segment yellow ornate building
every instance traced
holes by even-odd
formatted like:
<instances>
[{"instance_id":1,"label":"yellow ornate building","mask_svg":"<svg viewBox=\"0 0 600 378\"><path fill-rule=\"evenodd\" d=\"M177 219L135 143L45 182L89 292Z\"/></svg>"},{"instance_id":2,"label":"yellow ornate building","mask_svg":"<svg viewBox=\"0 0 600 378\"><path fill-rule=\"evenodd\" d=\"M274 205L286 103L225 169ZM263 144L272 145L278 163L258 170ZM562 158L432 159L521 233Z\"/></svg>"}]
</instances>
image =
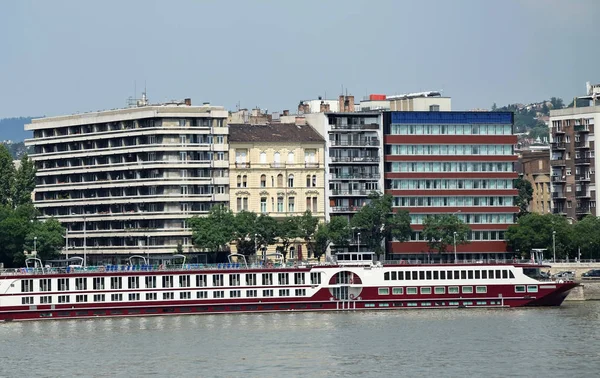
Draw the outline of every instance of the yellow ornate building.
<instances>
[{"instance_id":1,"label":"yellow ornate building","mask_svg":"<svg viewBox=\"0 0 600 378\"><path fill-rule=\"evenodd\" d=\"M325 139L309 125L283 124L251 125L247 124L229 124L230 166L230 206L233 212L250 211L260 214L266 214L279 219L289 216L298 216L309 210L323 222L325 218L325 166L324 161ZM275 246L269 248L274 250Z\"/></svg>"}]
</instances>

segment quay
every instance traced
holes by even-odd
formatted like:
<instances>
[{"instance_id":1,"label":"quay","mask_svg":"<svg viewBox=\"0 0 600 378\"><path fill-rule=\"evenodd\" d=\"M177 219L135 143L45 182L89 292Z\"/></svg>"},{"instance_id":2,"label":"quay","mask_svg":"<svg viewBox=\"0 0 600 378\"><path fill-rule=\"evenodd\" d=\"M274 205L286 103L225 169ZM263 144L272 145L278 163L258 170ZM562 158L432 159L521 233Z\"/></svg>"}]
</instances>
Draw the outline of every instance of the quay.
<instances>
[{"instance_id":1,"label":"quay","mask_svg":"<svg viewBox=\"0 0 600 378\"><path fill-rule=\"evenodd\" d=\"M552 275L564 271L571 271L575 273L575 281L582 285L571 290L570 294L566 298L567 301L599 300L600 300L600 279L586 279L582 277L582 274L593 269L600 269L600 262L588 263L590 262L575 262L571 263L552 263L549 270Z\"/></svg>"}]
</instances>

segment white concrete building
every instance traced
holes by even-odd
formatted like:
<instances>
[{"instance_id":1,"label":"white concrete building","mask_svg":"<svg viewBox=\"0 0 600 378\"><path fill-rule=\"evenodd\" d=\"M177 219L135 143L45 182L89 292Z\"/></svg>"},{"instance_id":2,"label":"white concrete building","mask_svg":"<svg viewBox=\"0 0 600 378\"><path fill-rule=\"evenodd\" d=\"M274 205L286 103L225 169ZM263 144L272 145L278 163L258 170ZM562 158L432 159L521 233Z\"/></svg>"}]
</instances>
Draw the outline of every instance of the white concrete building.
<instances>
[{"instance_id":1,"label":"white concrete building","mask_svg":"<svg viewBox=\"0 0 600 378\"><path fill-rule=\"evenodd\" d=\"M227 203L229 199L227 110L209 105L191 106L191 99L184 102L156 105L146 105L145 101L138 107L38 119L34 120L24 128L33 131L34 138L26 140L26 145L33 147L35 152L31 156L37 167L35 197L34 203L44 217L55 217L67 227L68 255L88 255L88 264L100 261L115 261L130 255L161 255L174 253L181 243L185 252L193 252L191 232L186 226L186 219L192 216L205 214L215 203Z\"/></svg>"},{"instance_id":2,"label":"white concrete building","mask_svg":"<svg viewBox=\"0 0 600 378\"><path fill-rule=\"evenodd\" d=\"M390 101L390 111L451 111L451 97L443 97L440 92L434 91L429 91L427 92L412 93L400 95L387 96L387 100Z\"/></svg>"}]
</instances>

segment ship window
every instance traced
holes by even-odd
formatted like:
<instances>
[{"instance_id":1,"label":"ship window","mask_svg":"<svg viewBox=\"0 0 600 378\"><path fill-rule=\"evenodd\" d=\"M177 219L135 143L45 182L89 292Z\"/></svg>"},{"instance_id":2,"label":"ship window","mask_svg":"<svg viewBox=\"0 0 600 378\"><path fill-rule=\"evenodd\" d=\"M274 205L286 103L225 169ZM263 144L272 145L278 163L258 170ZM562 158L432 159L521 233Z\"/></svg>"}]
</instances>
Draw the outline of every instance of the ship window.
<instances>
[{"instance_id":1,"label":"ship window","mask_svg":"<svg viewBox=\"0 0 600 378\"><path fill-rule=\"evenodd\" d=\"M197 294L197 298L200 299L207 299L208 297L208 292L206 291L198 291Z\"/></svg>"},{"instance_id":2,"label":"ship window","mask_svg":"<svg viewBox=\"0 0 600 378\"><path fill-rule=\"evenodd\" d=\"M295 289L295 296L299 296L298 297L302 296L306 296L306 289Z\"/></svg>"},{"instance_id":3,"label":"ship window","mask_svg":"<svg viewBox=\"0 0 600 378\"><path fill-rule=\"evenodd\" d=\"M174 287L174 283L173 276L163 276L162 279L162 287L165 288L170 288Z\"/></svg>"},{"instance_id":4,"label":"ship window","mask_svg":"<svg viewBox=\"0 0 600 378\"><path fill-rule=\"evenodd\" d=\"M447 279L452 280L453 278L453 272L449 270L448 272L447 270Z\"/></svg>"},{"instance_id":5,"label":"ship window","mask_svg":"<svg viewBox=\"0 0 600 378\"><path fill-rule=\"evenodd\" d=\"M21 280L21 292L33 292L33 280L31 279L25 279Z\"/></svg>"},{"instance_id":6,"label":"ship window","mask_svg":"<svg viewBox=\"0 0 600 378\"><path fill-rule=\"evenodd\" d=\"M488 270L488 273L489 279L494 279L494 270Z\"/></svg>"},{"instance_id":7,"label":"ship window","mask_svg":"<svg viewBox=\"0 0 600 378\"><path fill-rule=\"evenodd\" d=\"M462 270L461 273L461 279L467 279L466 271L464 270Z\"/></svg>"},{"instance_id":8,"label":"ship window","mask_svg":"<svg viewBox=\"0 0 600 378\"><path fill-rule=\"evenodd\" d=\"M294 273L294 283L297 285L304 285L305 283L305 273Z\"/></svg>"},{"instance_id":9,"label":"ship window","mask_svg":"<svg viewBox=\"0 0 600 378\"><path fill-rule=\"evenodd\" d=\"M279 285L289 285L289 274L287 273L278 273L278 281Z\"/></svg>"},{"instance_id":10,"label":"ship window","mask_svg":"<svg viewBox=\"0 0 600 378\"><path fill-rule=\"evenodd\" d=\"M257 278L256 274L246 274L246 285L250 286L254 286L257 285Z\"/></svg>"},{"instance_id":11,"label":"ship window","mask_svg":"<svg viewBox=\"0 0 600 378\"><path fill-rule=\"evenodd\" d=\"M512 271L510 269L509 271L509 275L511 279L514 279L515 277Z\"/></svg>"},{"instance_id":12,"label":"ship window","mask_svg":"<svg viewBox=\"0 0 600 378\"><path fill-rule=\"evenodd\" d=\"M40 283L40 291L52 291L51 286L51 279L41 279L39 283Z\"/></svg>"},{"instance_id":13,"label":"ship window","mask_svg":"<svg viewBox=\"0 0 600 378\"><path fill-rule=\"evenodd\" d=\"M269 289L270 290L263 290L263 297L273 297L273 290Z\"/></svg>"},{"instance_id":14,"label":"ship window","mask_svg":"<svg viewBox=\"0 0 600 378\"><path fill-rule=\"evenodd\" d=\"M427 271L426 274L426 278L427 280L431 280L432 278L432 273L431 271Z\"/></svg>"},{"instance_id":15,"label":"ship window","mask_svg":"<svg viewBox=\"0 0 600 378\"><path fill-rule=\"evenodd\" d=\"M278 292L279 297L286 297L290 296L290 292L289 289L279 289L279 294Z\"/></svg>"},{"instance_id":16,"label":"ship window","mask_svg":"<svg viewBox=\"0 0 600 378\"><path fill-rule=\"evenodd\" d=\"M407 307L416 307L417 305L417 303L415 302L408 302L407 305Z\"/></svg>"},{"instance_id":17,"label":"ship window","mask_svg":"<svg viewBox=\"0 0 600 378\"><path fill-rule=\"evenodd\" d=\"M397 273L398 272L395 271L391 272L391 280L397 280Z\"/></svg>"},{"instance_id":18,"label":"ship window","mask_svg":"<svg viewBox=\"0 0 600 378\"><path fill-rule=\"evenodd\" d=\"M272 273L263 273L262 276L262 284L265 285L273 285L273 280Z\"/></svg>"},{"instance_id":19,"label":"ship window","mask_svg":"<svg viewBox=\"0 0 600 378\"><path fill-rule=\"evenodd\" d=\"M445 287L435 287L434 289L434 293L437 294L445 294Z\"/></svg>"},{"instance_id":20,"label":"ship window","mask_svg":"<svg viewBox=\"0 0 600 378\"><path fill-rule=\"evenodd\" d=\"M223 274L214 274L213 277L213 286L216 287L220 286L224 286L224 281Z\"/></svg>"},{"instance_id":21,"label":"ship window","mask_svg":"<svg viewBox=\"0 0 600 378\"><path fill-rule=\"evenodd\" d=\"M485 301L479 301L475 303L478 305L487 305L487 302Z\"/></svg>"},{"instance_id":22,"label":"ship window","mask_svg":"<svg viewBox=\"0 0 600 378\"><path fill-rule=\"evenodd\" d=\"M157 293L146 293L146 300L157 300Z\"/></svg>"},{"instance_id":23,"label":"ship window","mask_svg":"<svg viewBox=\"0 0 600 378\"><path fill-rule=\"evenodd\" d=\"M87 278L83 277L79 277L75 279L75 290L87 290Z\"/></svg>"},{"instance_id":24,"label":"ship window","mask_svg":"<svg viewBox=\"0 0 600 378\"><path fill-rule=\"evenodd\" d=\"M407 280L411 280L411 272L406 272L405 279Z\"/></svg>"},{"instance_id":25,"label":"ship window","mask_svg":"<svg viewBox=\"0 0 600 378\"><path fill-rule=\"evenodd\" d=\"M480 279L481 277L481 271L477 270L475 272L475 279Z\"/></svg>"},{"instance_id":26,"label":"ship window","mask_svg":"<svg viewBox=\"0 0 600 378\"><path fill-rule=\"evenodd\" d=\"M431 302L422 302L421 305L421 307L427 307L431 306Z\"/></svg>"},{"instance_id":27,"label":"ship window","mask_svg":"<svg viewBox=\"0 0 600 378\"><path fill-rule=\"evenodd\" d=\"M470 270L468 272L468 279L473 279L473 272L474 271Z\"/></svg>"},{"instance_id":28,"label":"ship window","mask_svg":"<svg viewBox=\"0 0 600 378\"><path fill-rule=\"evenodd\" d=\"M496 279L500 279L501 277L501 269L500 271L499 269L495 271L495 277Z\"/></svg>"},{"instance_id":29,"label":"ship window","mask_svg":"<svg viewBox=\"0 0 600 378\"><path fill-rule=\"evenodd\" d=\"M145 288L156 288L156 276L146 276L145 279Z\"/></svg>"},{"instance_id":30,"label":"ship window","mask_svg":"<svg viewBox=\"0 0 600 378\"><path fill-rule=\"evenodd\" d=\"M441 280L445 280L446 278L446 271L440 271L440 278Z\"/></svg>"},{"instance_id":31,"label":"ship window","mask_svg":"<svg viewBox=\"0 0 600 378\"><path fill-rule=\"evenodd\" d=\"M384 280L389 281L390 279L390 272L385 272L384 275Z\"/></svg>"},{"instance_id":32,"label":"ship window","mask_svg":"<svg viewBox=\"0 0 600 378\"><path fill-rule=\"evenodd\" d=\"M51 304L52 302L52 297L50 296L41 296L40 299L40 304Z\"/></svg>"},{"instance_id":33,"label":"ship window","mask_svg":"<svg viewBox=\"0 0 600 378\"><path fill-rule=\"evenodd\" d=\"M112 277L110 278L111 282L111 289L121 289L122 287L122 277Z\"/></svg>"},{"instance_id":34,"label":"ship window","mask_svg":"<svg viewBox=\"0 0 600 378\"><path fill-rule=\"evenodd\" d=\"M22 297L22 304L26 305L29 304L33 304L34 302L34 298L32 297Z\"/></svg>"},{"instance_id":35,"label":"ship window","mask_svg":"<svg viewBox=\"0 0 600 378\"><path fill-rule=\"evenodd\" d=\"M456 286L452 286L448 287L448 293L451 294L458 294L459 292L459 288Z\"/></svg>"},{"instance_id":36,"label":"ship window","mask_svg":"<svg viewBox=\"0 0 600 378\"><path fill-rule=\"evenodd\" d=\"M256 297L258 296L257 291L258 290L246 290L246 297L250 298L252 297Z\"/></svg>"},{"instance_id":37,"label":"ship window","mask_svg":"<svg viewBox=\"0 0 600 378\"><path fill-rule=\"evenodd\" d=\"M462 289L462 293L466 294L470 294L473 293L473 287L471 286L463 286Z\"/></svg>"},{"instance_id":38,"label":"ship window","mask_svg":"<svg viewBox=\"0 0 600 378\"><path fill-rule=\"evenodd\" d=\"M163 299L165 300L174 299L174 292L163 292Z\"/></svg>"},{"instance_id":39,"label":"ship window","mask_svg":"<svg viewBox=\"0 0 600 378\"><path fill-rule=\"evenodd\" d=\"M476 292L479 293L487 293L487 287L485 286L476 286Z\"/></svg>"},{"instance_id":40,"label":"ship window","mask_svg":"<svg viewBox=\"0 0 600 378\"><path fill-rule=\"evenodd\" d=\"M398 280L404 280L404 271L399 271L398 274Z\"/></svg>"},{"instance_id":41,"label":"ship window","mask_svg":"<svg viewBox=\"0 0 600 378\"><path fill-rule=\"evenodd\" d=\"M403 293L403 288L401 287L396 287L392 288L392 294L395 295L402 295Z\"/></svg>"},{"instance_id":42,"label":"ship window","mask_svg":"<svg viewBox=\"0 0 600 378\"><path fill-rule=\"evenodd\" d=\"M57 280L58 282L58 291L68 291L69 289L69 279L67 278L61 278Z\"/></svg>"},{"instance_id":43,"label":"ship window","mask_svg":"<svg viewBox=\"0 0 600 378\"><path fill-rule=\"evenodd\" d=\"M131 289L138 289L139 287L139 277L137 276L133 277L128 277L128 287Z\"/></svg>"},{"instance_id":44,"label":"ship window","mask_svg":"<svg viewBox=\"0 0 600 378\"><path fill-rule=\"evenodd\" d=\"M488 278L487 275L487 270L483 270L482 269L481 274L482 279L486 279Z\"/></svg>"},{"instance_id":45,"label":"ship window","mask_svg":"<svg viewBox=\"0 0 600 378\"><path fill-rule=\"evenodd\" d=\"M418 272L417 271L413 271L412 274L412 278L413 280L417 280L417 276Z\"/></svg>"},{"instance_id":46,"label":"ship window","mask_svg":"<svg viewBox=\"0 0 600 378\"><path fill-rule=\"evenodd\" d=\"M460 276L459 275L459 271L457 270L455 270L453 276L455 280L458 280Z\"/></svg>"},{"instance_id":47,"label":"ship window","mask_svg":"<svg viewBox=\"0 0 600 378\"><path fill-rule=\"evenodd\" d=\"M222 290L215 290L217 291L213 291L213 298L224 298L224 291Z\"/></svg>"},{"instance_id":48,"label":"ship window","mask_svg":"<svg viewBox=\"0 0 600 378\"><path fill-rule=\"evenodd\" d=\"M434 280L438 280L439 278L439 273L438 271L434 271L433 274L433 278Z\"/></svg>"},{"instance_id":49,"label":"ship window","mask_svg":"<svg viewBox=\"0 0 600 378\"><path fill-rule=\"evenodd\" d=\"M190 275L183 275L179 276L179 287L190 287L191 285Z\"/></svg>"},{"instance_id":50,"label":"ship window","mask_svg":"<svg viewBox=\"0 0 600 378\"><path fill-rule=\"evenodd\" d=\"M129 301L139 301L140 299L140 294L138 293L131 293L128 295Z\"/></svg>"},{"instance_id":51,"label":"ship window","mask_svg":"<svg viewBox=\"0 0 600 378\"><path fill-rule=\"evenodd\" d=\"M431 294L431 288L429 287L421 287L420 290L421 294Z\"/></svg>"},{"instance_id":52,"label":"ship window","mask_svg":"<svg viewBox=\"0 0 600 378\"><path fill-rule=\"evenodd\" d=\"M449 302L449 305L452 306L458 306L459 304L459 302L456 302L453 301Z\"/></svg>"},{"instance_id":53,"label":"ship window","mask_svg":"<svg viewBox=\"0 0 600 378\"><path fill-rule=\"evenodd\" d=\"M230 286L239 286L241 285L240 274L230 274L229 277L229 282Z\"/></svg>"},{"instance_id":54,"label":"ship window","mask_svg":"<svg viewBox=\"0 0 600 378\"><path fill-rule=\"evenodd\" d=\"M93 296L93 301L96 302L104 302L105 300L105 294L96 294L94 295Z\"/></svg>"},{"instance_id":55,"label":"ship window","mask_svg":"<svg viewBox=\"0 0 600 378\"><path fill-rule=\"evenodd\" d=\"M199 287L204 287L208 286L207 281L207 275L196 275L196 286Z\"/></svg>"},{"instance_id":56,"label":"ship window","mask_svg":"<svg viewBox=\"0 0 600 378\"><path fill-rule=\"evenodd\" d=\"M527 288L527 292L532 293L536 293L538 292L538 288L537 285L528 285Z\"/></svg>"},{"instance_id":57,"label":"ship window","mask_svg":"<svg viewBox=\"0 0 600 378\"><path fill-rule=\"evenodd\" d=\"M233 298L240 298L241 296L241 290L231 290L230 293L230 297Z\"/></svg>"},{"instance_id":58,"label":"ship window","mask_svg":"<svg viewBox=\"0 0 600 378\"><path fill-rule=\"evenodd\" d=\"M502 278L504 279L508 279L508 270L502 270Z\"/></svg>"},{"instance_id":59,"label":"ship window","mask_svg":"<svg viewBox=\"0 0 600 378\"><path fill-rule=\"evenodd\" d=\"M314 272L310 274L311 285L317 285L321 284L321 273L319 272Z\"/></svg>"},{"instance_id":60,"label":"ship window","mask_svg":"<svg viewBox=\"0 0 600 378\"><path fill-rule=\"evenodd\" d=\"M87 295L76 295L76 302L78 303L87 302L88 300Z\"/></svg>"},{"instance_id":61,"label":"ship window","mask_svg":"<svg viewBox=\"0 0 600 378\"><path fill-rule=\"evenodd\" d=\"M471 301L463 301L463 305L466 306L474 305L473 304L473 302Z\"/></svg>"},{"instance_id":62,"label":"ship window","mask_svg":"<svg viewBox=\"0 0 600 378\"><path fill-rule=\"evenodd\" d=\"M425 272L423 271L419 271L419 280L425 280Z\"/></svg>"},{"instance_id":63,"label":"ship window","mask_svg":"<svg viewBox=\"0 0 600 378\"><path fill-rule=\"evenodd\" d=\"M111 301L122 301L122 294L111 294Z\"/></svg>"},{"instance_id":64,"label":"ship window","mask_svg":"<svg viewBox=\"0 0 600 378\"><path fill-rule=\"evenodd\" d=\"M58 303L69 303L70 301L70 296L68 295L60 295L62 296L58 296Z\"/></svg>"},{"instance_id":65,"label":"ship window","mask_svg":"<svg viewBox=\"0 0 600 378\"><path fill-rule=\"evenodd\" d=\"M381 295L389 295L389 288L379 288L378 290L378 294Z\"/></svg>"},{"instance_id":66,"label":"ship window","mask_svg":"<svg viewBox=\"0 0 600 378\"><path fill-rule=\"evenodd\" d=\"M414 295L417 294L417 288L415 287L410 287L406 288L406 293L410 295Z\"/></svg>"}]
</instances>

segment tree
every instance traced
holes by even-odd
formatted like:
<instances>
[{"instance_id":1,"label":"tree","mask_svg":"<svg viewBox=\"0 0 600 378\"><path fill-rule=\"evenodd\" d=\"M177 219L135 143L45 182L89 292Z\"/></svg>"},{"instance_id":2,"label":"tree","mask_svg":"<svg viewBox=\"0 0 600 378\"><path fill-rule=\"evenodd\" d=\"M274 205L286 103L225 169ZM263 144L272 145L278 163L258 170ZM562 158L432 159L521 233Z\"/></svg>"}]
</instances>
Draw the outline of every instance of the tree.
<instances>
[{"instance_id":1,"label":"tree","mask_svg":"<svg viewBox=\"0 0 600 378\"><path fill-rule=\"evenodd\" d=\"M2 144L0 147L0 205L8 205L12 206L12 199L14 187L14 181L15 171L12 157L6 146Z\"/></svg>"},{"instance_id":2,"label":"tree","mask_svg":"<svg viewBox=\"0 0 600 378\"><path fill-rule=\"evenodd\" d=\"M257 229L257 214L253 212L241 211L235 215L235 223L234 236L238 253L248 256L256 253L254 240Z\"/></svg>"},{"instance_id":3,"label":"tree","mask_svg":"<svg viewBox=\"0 0 600 378\"><path fill-rule=\"evenodd\" d=\"M494 102L491 108L492 111L497 111L498 108L495 102Z\"/></svg>"},{"instance_id":4,"label":"tree","mask_svg":"<svg viewBox=\"0 0 600 378\"><path fill-rule=\"evenodd\" d=\"M518 190L518 194L515 199L515 203L519 208L518 218L529 213L528 208L530 203L533 198L533 188L530 182L522 177L518 177L520 178L515 179L513 183L514 188Z\"/></svg>"},{"instance_id":5,"label":"tree","mask_svg":"<svg viewBox=\"0 0 600 378\"><path fill-rule=\"evenodd\" d=\"M51 218L43 222L38 221L34 221L30 230L25 239L25 249L31 254L34 250L34 246L37 254L37 257L43 261L50 259L56 258L60 256L60 252L64 244L65 229L58 220Z\"/></svg>"},{"instance_id":6,"label":"tree","mask_svg":"<svg viewBox=\"0 0 600 378\"><path fill-rule=\"evenodd\" d=\"M440 254L447 252L447 247L454 244L455 240L457 245L462 245L470 243L469 239L470 227L455 215L451 214L436 214L426 218L423 225L422 236L427 242L430 249L435 250Z\"/></svg>"},{"instance_id":7,"label":"tree","mask_svg":"<svg viewBox=\"0 0 600 378\"><path fill-rule=\"evenodd\" d=\"M346 247L351 236L351 230L347 220L343 217L332 217L328 223L320 223L315 234L315 240L314 257L320 261L320 258L326 253L328 248L332 244L337 248Z\"/></svg>"},{"instance_id":8,"label":"tree","mask_svg":"<svg viewBox=\"0 0 600 378\"><path fill-rule=\"evenodd\" d=\"M303 215L299 217L297 222L298 224L299 237L303 239L305 243L307 250L307 258L313 256L315 247L314 244L314 238L319 222L318 218L312 216L311 210L307 210Z\"/></svg>"},{"instance_id":9,"label":"tree","mask_svg":"<svg viewBox=\"0 0 600 378\"><path fill-rule=\"evenodd\" d=\"M31 197L35 187L35 178L36 170L34 164L29 158L27 154L24 154L20 161L20 165L15 174L14 183L13 206L18 206L24 204L31 203L32 199Z\"/></svg>"},{"instance_id":10,"label":"tree","mask_svg":"<svg viewBox=\"0 0 600 378\"><path fill-rule=\"evenodd\" d=\"M278 247L278 251L283 255L285 261L286 261L289 248L293 241L299 237L300 237L300 232L298 222L298 217L291 216L293 217L287 217L282 220L278 222L278 231L277 233L281 244L282 245Z\"/></svg>"},{"instance_id":11,"label":"tree","mask_svg":"<svg viewBox=\"0 0 600 378\"><path fill-rule=\"evenodd\" d=\"M270 216L265 214L261 214L257 219L256 226L257 241L258 245L266 250L268 246L276 243L278 235L278 222L274 218Z\"/></svg>"},{"instance_id":12,"label":"tree","mask_svg":"<svg viewBox=\"0 0 600 378\"><path fill-rule=\"evenodd\" d=\"M573 247L577 248L577 251L581 251L581 258L586 259L598 259L600 256L600 218L592 215L588 215L578 222L573 225Z\"/></svg>"},{"instance_id":13,"label":"tree","mask_svg":"<svg viewBox=\"0 0 600 378\"><path fill-rule=\"evenodd\" d=\"M563 98L551 97L550 101L551 103L552 109L561 109L564 107L564 103L562 99Z\"/></svg>"},{"instance_id":14,"label":"tree","mask_svg":"<svg viewBox=\"0 0 600 378\"><path fill-rule=\"evenodd\" d=\"M535 213L530 213L519 218L517 224L509 226L505 234L505 238L507 245L515 251L519 251L523 257L528 257L531 250L539 248L547 250L550 255L554 255L553 246L553 232L555 232L556 248L556 254L557 258L563 258L573 249L572 228L567 219L559 215L549 214L542 215Z\"/></svg>"},{"instance_id":15,"label":"tree","mask_svg":"<svg viewBox=\"0 0 600 378\"><path fill-rule=\"evenodd\" d=\"M378 193L372 193L369 197L369 202L358 211L351 220L351 224L352 228L358 229L362 236L361 240L363 240L369 250L375 252L379 257L385 250L384 241L394 239L398 241L406 241L411 237L410 217L407 211L403 211L393 212L393 198L390 194L381 195Z\"/></svg>"},{"instance_id":16,"label":"tree","mask_svg":"<svg viewBox=\"0 0 600 378\"><path fill-rule=\"evenodd\" d=\"M193 242L196 248L214 253L216 258L217 254L227 248L228 244L235 238L235 218L231 210L222 205L217 205L212 207L209 213L206 217L192 217L188 222L192 230L192 236Z\"/></svg>"}]
</instances>

